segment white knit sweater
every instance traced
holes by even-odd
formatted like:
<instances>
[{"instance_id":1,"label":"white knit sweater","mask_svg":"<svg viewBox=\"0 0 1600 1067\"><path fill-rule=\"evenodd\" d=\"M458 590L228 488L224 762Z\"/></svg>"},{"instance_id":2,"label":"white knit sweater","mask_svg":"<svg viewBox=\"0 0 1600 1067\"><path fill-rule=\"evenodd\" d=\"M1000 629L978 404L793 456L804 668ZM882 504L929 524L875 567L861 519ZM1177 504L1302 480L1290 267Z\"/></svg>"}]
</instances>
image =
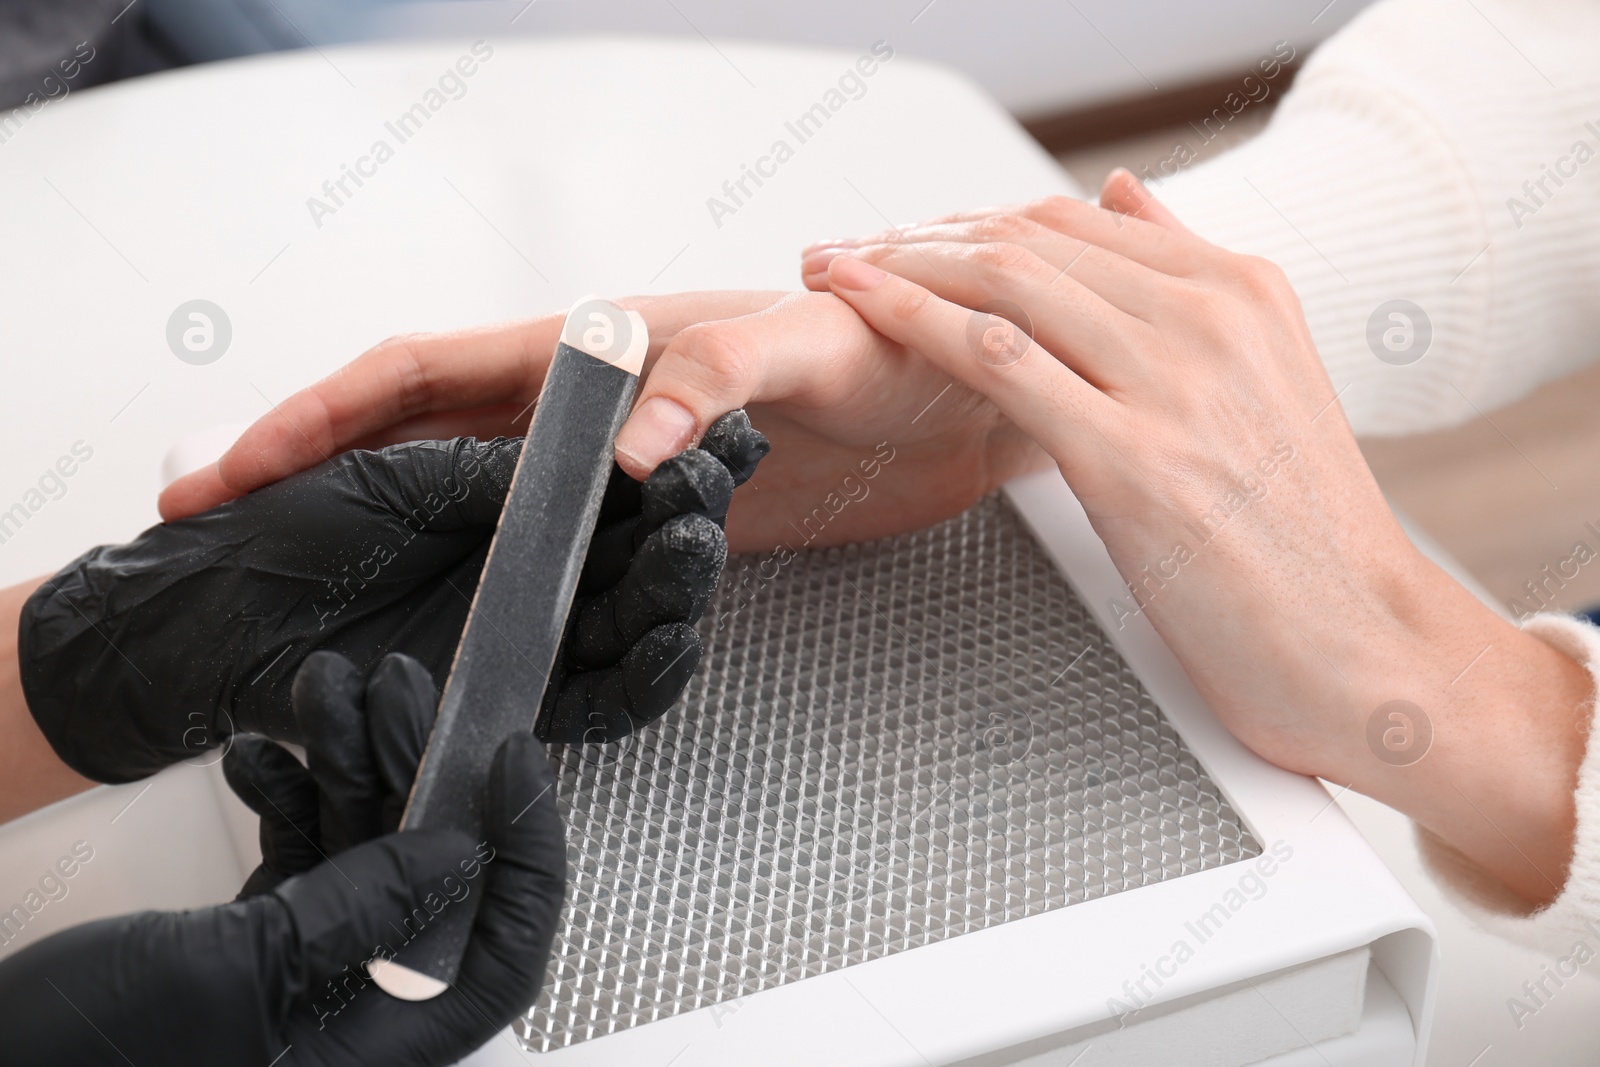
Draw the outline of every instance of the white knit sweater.
<instances>
[{"instance_id":1,"label":"white knit sweater","mask_svg":"<svg viewBox=\"0 0 1600 1067\"><path fill-rule=\"evenodd\" d=\"M1224 247L1268 257L1284 267L1300 295L1311 330L1355 431L1367 435L1413 433L1464 422L1600 357L1600 3L1586 0L1381 0L1314 52L1262 135L1235 150L1151 184L1154 192L1197 232ZM1600 921L1600 744L1591 744L1578 780L1578 840L1568 883L1554 905L1527 917L1495 882L1441 842L1422 833L1424 855L1455 898L1485 925L1513 939L1566 951L1587 922ZM1526 629L1596 671L1600 664L1600 631L1570 619L1543 615L1527 622ZM1423 312L1385 307L1394 300L1408 300ZM1424 316L1432 334L1425 352L1420 343Z\"/></svg>"}]
</instances>

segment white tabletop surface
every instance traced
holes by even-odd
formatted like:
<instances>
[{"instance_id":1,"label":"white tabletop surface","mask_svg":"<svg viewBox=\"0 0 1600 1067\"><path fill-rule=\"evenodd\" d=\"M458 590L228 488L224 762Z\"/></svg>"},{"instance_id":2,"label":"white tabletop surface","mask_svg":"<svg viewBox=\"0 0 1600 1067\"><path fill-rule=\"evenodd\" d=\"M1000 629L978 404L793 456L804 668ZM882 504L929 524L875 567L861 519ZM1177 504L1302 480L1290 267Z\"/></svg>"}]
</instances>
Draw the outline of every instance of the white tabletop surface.
<instances>
[{"instance_id":1,"label":"white tabletop surface","mask_svg":"<svg viewBox=\"0 0 1600 1067\"><path fill-rule=\"evenodd\" d=\"M46 109L0 148L0 318L6 332L6 384L0 404L9 449L0 464L0 511L22 496L43 470L82 439L95 456L0 552L0 581L51 569L90 544L125 538L157 519L153 503L160 457L175 440L214 423L245 421L392 333L457 327L566 308L577 295L713 288L797 288L799 247L834 232L857 233L982 203L1070 190L1067 177L1000 110L956 75L901 57L882 65L810 141L800 145L784 124L818 103L862 55L687 42L578 39L558 43L502 42L414 137L402 144L384 126L421 100L472 46L471 41L295 53L185 70L76 94ZM221 306L232 323L231 346L218 362L196 367L177 360L166 344L167 317L182 303L199 297ZM784 137L796 152L734 215L714 220L705 202ZM306 202L384 138L395 152L337 212L314 222ZM578 81L585 107L571 106Z\"/></svg>"}]
</instances>

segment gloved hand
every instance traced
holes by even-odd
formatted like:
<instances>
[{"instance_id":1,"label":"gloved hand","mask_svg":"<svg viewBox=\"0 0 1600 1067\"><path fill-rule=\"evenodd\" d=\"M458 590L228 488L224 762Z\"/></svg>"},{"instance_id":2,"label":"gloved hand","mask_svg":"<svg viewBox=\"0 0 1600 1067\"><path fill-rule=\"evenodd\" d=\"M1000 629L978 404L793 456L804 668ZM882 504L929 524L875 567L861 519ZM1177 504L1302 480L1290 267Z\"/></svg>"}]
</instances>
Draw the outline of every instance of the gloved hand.
<instances>
[{"instance_id":1,"label":"gloved hand","mask_svg":"<svg viewBox=\"0 0 1600 1067\"><path fill-rule=\"evenodd\" d=\"M281 745L257 734L238 734L229 743L222 762L224 776L234 793L260 818L261 865L247 879L240 897L260 894L361 843L397 830L437 714L438 694L428 670L418 661L401 653L388 653L365 677L350 660L334 652L316 651L306 658L291 686L291 707L305 744L305 765Z\"/></svg>"},{"instance_id":2,"label":"gloved hand","mask_svg":"<svg viewBox=\"0 0 1600 1067\"><path fill-rule=\"evenodd\" d=\"M496 753L489 780L484 843L454 831L408 830L340 849L396 822L434 715L435 695L425 667L402 655L388 655L367 680L344 658L321 652L308 659L294 682L295 713L306 724L310 772L270 740L239 736L223 762L230 783L262 816L263 863L236 902L184 913L149 912L95 922L56 934L0 963L0 1032L5 1034L5 1062L23 1067L110 1063L349 1067L361 1064L426 1067L453 1063L490 1039L534 1003L564 896L565 850L550 763L537 739L519 732ZM433 916L481 892L473 933L457 982L437 999L415 1003L396 1000L370 982L364 962L394 953Z\"/></svg>"},{"instance_id":3,"label":"gloved hand","mask_svg":"<svg viewBox=\"0 0 1600 1067\"><path fill-rule=\"evenodd\" d=\"M289 682L314 647L339 651L365 672L391 649L403 649L423 661L440 687L446 677L521 447L520 439L460 439L354 452L188 519L153 527L128 544L93 549L40 587L22 612L19 636L20 673L29 709L62 761L80 774L105 782L133 781L245 731L300 742L290 707ZM540 734L552 741L609 741L662 715L678 697L701 657L693 626L715 587L727 549L720 528L733 487L749 476L769 445L738 411L716 422L700 445L662 464L642 486L617 473L610 484L564 650L547 693L557 712Z\"/></svg>"}]
</instances>

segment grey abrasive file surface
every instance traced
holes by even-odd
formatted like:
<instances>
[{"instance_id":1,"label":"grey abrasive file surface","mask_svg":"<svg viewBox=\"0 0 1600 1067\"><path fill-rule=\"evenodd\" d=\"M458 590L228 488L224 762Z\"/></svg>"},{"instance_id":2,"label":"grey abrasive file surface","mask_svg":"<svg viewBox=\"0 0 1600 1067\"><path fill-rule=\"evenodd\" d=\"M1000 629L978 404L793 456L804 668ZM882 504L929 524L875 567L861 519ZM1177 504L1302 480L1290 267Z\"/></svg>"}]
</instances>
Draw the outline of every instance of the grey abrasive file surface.
<instances>
[{"instance_id":1,"label":"grey abrasive file surface","mask_svg":"<svg viewBox=\"0 0 1600 1067\"><path fill-rule=\"evenodd\" d=\"M484 800L489 767L500 744L515 731L531 729L562 638L612 462L615 438L630 408L647 342L643 321L600 299L582 300L569 315L538 402L442 698L436 721L401 826L455 828L482 839ZM390 963L373 967L379 986L404 999L427 999L453 981L477 911L475 895L442 910Z\"/></svg>"}]
</instances>

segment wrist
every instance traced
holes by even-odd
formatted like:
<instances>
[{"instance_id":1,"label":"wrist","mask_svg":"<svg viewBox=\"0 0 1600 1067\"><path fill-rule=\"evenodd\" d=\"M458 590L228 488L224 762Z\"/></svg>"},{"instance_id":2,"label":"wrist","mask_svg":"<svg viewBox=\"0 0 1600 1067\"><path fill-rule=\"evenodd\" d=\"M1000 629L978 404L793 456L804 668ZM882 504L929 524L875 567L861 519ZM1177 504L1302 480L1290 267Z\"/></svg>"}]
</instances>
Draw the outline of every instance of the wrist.
<instances>
[{"instance_id":1,"label":"wrist","mask_svg":"<svg viewBox=\"0 0 1600 1067\"><path fill-rule=\"evenodd\" d=\"M1371 654L1353 679L1352 694L1360 694L1347 708L1329 766L1318 774L1397 808L1452 846L1532 905L1548 904L1564 886L1574 838L1577 774L1586 750L1593 682L1584 666L1501 617L1434 565L1424 559L1407 580L1394 586L1384 612L1393 623L1385 638L1369 643Z\"/></svg>"},{"instance_id":2,"label":"wrist","mask_svg":"<svg viewBox=\"0 0 1600 1067\"><path fill-rule=\"evenodd\" d=\"M0 824L91 787L96 783L75 773L60 759L31 715L22 686L19 656L19 634L25 603L41 583L35 580L0 590Z\"/></svg>"}]
</instances>

